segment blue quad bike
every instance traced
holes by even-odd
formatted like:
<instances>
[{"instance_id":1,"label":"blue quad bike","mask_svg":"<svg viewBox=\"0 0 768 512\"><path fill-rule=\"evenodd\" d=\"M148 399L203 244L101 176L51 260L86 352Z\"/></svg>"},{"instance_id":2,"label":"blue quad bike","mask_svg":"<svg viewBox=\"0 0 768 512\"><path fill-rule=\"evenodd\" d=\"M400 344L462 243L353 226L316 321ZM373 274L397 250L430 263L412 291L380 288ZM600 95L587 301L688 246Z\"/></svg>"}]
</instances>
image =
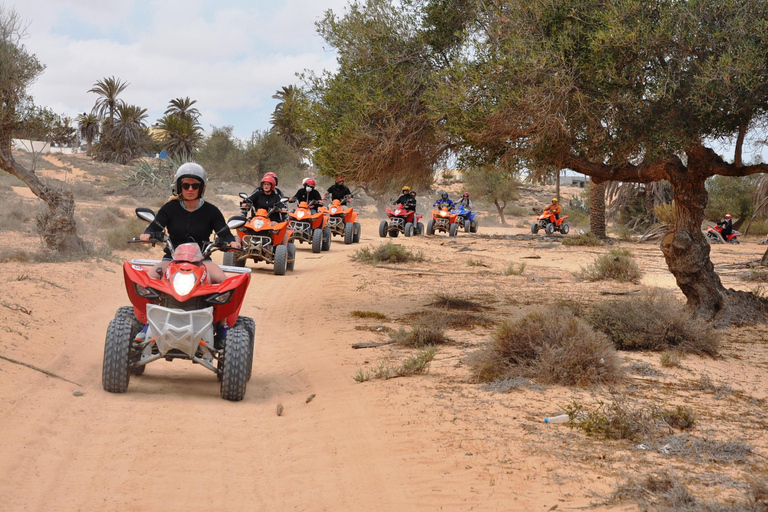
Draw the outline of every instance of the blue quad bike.
<instances>
[{"instance_id":1,"label":"blue quad bike","mask_svg":"<svg viewBox=\"0 0 768 512\"><path fill-rule=\"evenodd\" d=\"M478 226L479 222L477 218L477 212L473 212L465 207L464 205L459 205L453 210L458 216L457 222L464 230L466 232L476 233L478 230Z\"/></svg>"}]
</instances>

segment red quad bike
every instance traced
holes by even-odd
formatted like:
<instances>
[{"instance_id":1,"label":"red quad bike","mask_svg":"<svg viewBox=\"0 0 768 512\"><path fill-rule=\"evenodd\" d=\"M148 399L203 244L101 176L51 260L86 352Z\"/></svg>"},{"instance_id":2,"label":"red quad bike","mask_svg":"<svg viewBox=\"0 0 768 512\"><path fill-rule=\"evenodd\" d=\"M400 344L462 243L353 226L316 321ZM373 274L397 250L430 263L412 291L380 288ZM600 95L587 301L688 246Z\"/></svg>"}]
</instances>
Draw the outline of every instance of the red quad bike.
<instances>
[{"instance_id":1,"label":"red quad bike","mask_svg":"<svg viewBox=\"0 0 768 512\"><path fill-rule=\"evenodd\" d=\"M344 244L360 243L361 227L356 220L359 213L351 207L345 207L352 198L345 198L341 200L335 199L328 208L322 206L319 210L328 216L327 225L330 228L332 235L344 237Z\"/></svg>"},{"instance_id":2,"label":"red quad bike","mask_svg":"<svg viewBox=\"0 0 768 512\"><path fill-rule=\"evenodd\" d=\"M432 209L432 218L427 225L427 234L433 235L437 232L447 232L452 237L457 237L459 225L457 221L458 215L450 210L450 207L445 206L438 210Z\"/></svg>"},{"instance_id":3,"label":"red quad bike","mask_svg":"<svg viewBox=\"0 0 768 512\"><path fill-rule=\"evenodd\" d=\"M281 209L283 205L289 199L284 199L270 211L263 209L256 210L244 226L237 229L237 235L240 239L242 244L242 250L226 252L223 257L224 265L231 266L244 267L247 260L252 259L256 262L263 261L274 266L274 275L285 275L287 270L294 271L296 249L294 243L290 241L293 231L288 228L288 221L276 222L270 220L269 215ZM246 216L252 209L249 205L241 209ZM245 200L249 198L247 194L241 193L240 196Z\"/></svg>"},{"instance_id":4,"label":"red quad bike","mask_svg":"<svg viewBox=\"0 0 768 512\"><path fill-rule=\"evenodd\" d=\"M408 210L401 204L397 204L394 209L387 208L386 212L390 221L382 220L379 227L379 236L384 238L388 235L394 238L398 236L401 232L407 237L416 235L420 235L424 233L424 225L420 222L423 216L415 214L415 211Z\"/></svg>"},{"instance_id":5,"label":"red quad bike","mask_svg":"<svg viewBox=\"0 0 768 512\"><path fill-rule=\"evenodd\" d=\"M321 211L313 214L310 208L313 206L322 206L322 201L313 200L308 203L302 201L294 211L290 213L290 218L288 229L293 231L290 242L297 240L301 243L307 242L311 244L312 252L317 253L330 250L332 236L330 227L327 224L328 216Z\"/></svg>"},{"instance_id":6,"label":"red quad bike","mask_svg":"<svg viewBox=\"0 0 768 512\"><path fill-rule=\"evenodd\" d=\"M740 242L737 238L742 236L742 233L736 230L732 230L731 234L726 237L722 237L722 227L717 225L713 226L708 226L706 234L706 238L710 244L715 243L724 243L739 244Z\"/></svg>"},{"instance_id":7,"label":"red quad bike","mask_svg":"<svg viewBox=\"0 0 768 512\"><path fill-rule=\"evenodd\" d=\"M555 215L547 212L540 211L536 221L532 224L531 228L532 234L537 234L540 229L544 230L546 234L550 235L557 231L563 234L567 234L569 231L569 225L563 221L569 217L561 215L559 219L555 219Z\"/></svg>"},{"instance_id":8,"label":"red quad bike","mask_svg":"<svg viewBox=\"0 0 768 512\"><path fill-rule=\"evenodd\" d=\"M225 272L234 274L219 284L212 284L202 260L215 249L228 250L230 245L218 241L207 245L202 252L196 243L181 244L174 249L163 233L154 233L148 242L133 240L142 243L167 243L173 258L162 277L158 279L151 279L147 272L148 267L158 264L156 260L135 259L123 265L125 283L131 306L121 306L107 328L102 373L102 385L107 392L122 393L127 391L131 375L142 375L147 364L162 359L169 361L176 359L190 360L215 373L220 381L220 394L225 400L238 401L243 399L252 370L255 324L251 318L239 314L250 279L250 269L234 267L221 267ZM136 208L139 217L150 222L154 219L154 212L146 208ZM228 222L228 228L238 228L246 222L245 217L233 217ZM147 323L146 337L142 340L136 337Z\"/></svg>"}]
</instances>

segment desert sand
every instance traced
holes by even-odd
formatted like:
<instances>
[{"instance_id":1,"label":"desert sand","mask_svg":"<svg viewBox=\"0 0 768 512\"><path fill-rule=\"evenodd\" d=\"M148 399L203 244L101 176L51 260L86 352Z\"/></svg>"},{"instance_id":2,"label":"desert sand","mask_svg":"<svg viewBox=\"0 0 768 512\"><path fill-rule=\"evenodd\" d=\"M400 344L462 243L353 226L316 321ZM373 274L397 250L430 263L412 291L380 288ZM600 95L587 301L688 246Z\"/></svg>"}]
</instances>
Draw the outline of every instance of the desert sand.
<instances>
[{"instance_id":1,"label":"desert sand","mask_svg":"<svg viewBox=\"0 0 768 512\"><path fill-rule=\"evenodd\" d=\"M100 385L105 329L119 307L127 304L120 261L136 257L159 257L160 250L130 249L116 251L113 259L63 263L0 262L0 353L58 374L72 383L0 359L0 414L4 433L0 440L0 511L165 511L229 510L504 511L593 510L638 510L636 503L606 503L619 483L664 469L678 475L699 499L725 502L742 498L749 478L765 478L768 452L768 327L758 326L728 329L720 358L685 356L679 368L663 368L654 353L620 352L623 362L654 368L650 375L630 374L629 382L614 390L626 396L692 407L699 419L693 434L712 439L743 441L753 450L744 461L720 462L671 455L632 442L595 439L565 425L545 425L543 419L560 413L573 398L589 405L610 396L610 389L531 386L503 392L472 381L463 359L491 337L492 326L447 331L452 343L440 347L426 375L356 383L355 372L402 360L414 351L393 345L355 350L352 343L388 339L377 326L398 328L420 315L439 317L444 311L427 306L439 291L479 302L493 321L515 318L541 308L551 311L555 297L595 302L609 297L604 293L634 292L646 287L660 288L683 299L656 243L621 243L635 254L644 273L641 285L579 282L573 273L608 251L608 247L566 247L555 237L533 236L526 228L497 226L490 211L478 234L405 238L391 240L428 257L426 262L374 267L349 260L358 248L384 243L377 235L379 215L365 211L361 245L345 245L336 237L329 252L312 254L307 245L299 245L295 272L277 277L263 264L252 264L252 279L241 314L254 318L257 328L253 375L242 403L221 400L216 375L187 361L153 362L141 377L132 377L127 394L107 394ZM713 246L712 257L726 287L750 290L755 285L740 278L749 272L743 264L759 259L765 247L750 237L738 246ZM31 227L25 232L0 232L0 244L37 250L39 242ZM386 322L351 318L353 309L387 314ZM2 202L27 196L23 188L1 191ZM509 264L527 264L522 275L503 275ZM79 211L100 209L97 202L78 202ZM227 215L236 214L234 204L218 204ZM696 386L708 377L713 387ZM513 238L493 238L488 235L520 235Z\"/></svg>"}]
</instances>

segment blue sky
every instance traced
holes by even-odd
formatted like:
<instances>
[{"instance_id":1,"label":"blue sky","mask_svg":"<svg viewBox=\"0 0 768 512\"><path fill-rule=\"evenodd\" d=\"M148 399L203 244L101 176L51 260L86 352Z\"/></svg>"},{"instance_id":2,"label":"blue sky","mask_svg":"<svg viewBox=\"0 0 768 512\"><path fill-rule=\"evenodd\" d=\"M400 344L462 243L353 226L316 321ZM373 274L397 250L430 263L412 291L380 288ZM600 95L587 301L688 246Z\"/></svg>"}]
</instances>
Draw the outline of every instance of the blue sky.
<instances>
[{"instance_id":1,"label":"blue sky","mask_svg":"<svg viewBox=\"0 0 768 512\"><path fill-rule=\"evenodd\" d=\"M269 118L277 101L270 97L283 86L299 83L296 74L308 69L318 72L336 69L335 55L316 32L314 24L330 9L339 14L343 13L348 0L218 0L26 0L4 3L15 10L28 22L26 46L47 68L30 90L36 103L70 116L92 109L96 95L87 92L97 80L114 75L131 84L120 96L125 102L147 108L150 123L161 117L170 99L188 96L198 102L203 127L233 125L236 136L249 137L252 131L269 129Z\"/></svg>"}]
</instances>

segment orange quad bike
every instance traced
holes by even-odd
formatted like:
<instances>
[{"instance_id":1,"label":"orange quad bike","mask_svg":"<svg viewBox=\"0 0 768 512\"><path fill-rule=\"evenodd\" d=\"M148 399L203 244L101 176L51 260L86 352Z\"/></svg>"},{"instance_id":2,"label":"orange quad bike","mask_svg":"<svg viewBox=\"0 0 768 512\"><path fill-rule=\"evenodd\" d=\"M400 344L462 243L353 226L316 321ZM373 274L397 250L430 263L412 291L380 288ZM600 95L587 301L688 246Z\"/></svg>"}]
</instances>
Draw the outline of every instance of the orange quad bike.
<instances>
[{"instance_id":1,"label":"orange quad bike","mask_svg":"<svg viewBox=\"0 0 768 512\"><path fill-rule=\"evenodd\" d=\"M567 216L562 216L558 219L555 218L555 215L546 211L540 211L536 221L531 225L531 230L533 234L537 234L540 229L544 230L546 234L550 235L557 231L563 234L567 234L569 231L569 225L563 221L569 217Z\"/></svg>"},{"instance_id":2,"label":"orange quad bike","mask_svg":"<svg viewBox=\"0 0 768 512\"><path fill-rule=\"evenodd\" d=\"M271 210L261 209L256 210L243 227L237 228L237 236L241 239L242 249L235 252L226 252L223 256L223 264L227 266L244 267L247 260L251 258L255 262L263 261L274 266L274 275L285 275L287 270L294 271L296 248L291 240L292 230L288 228L288 221L274 222L269 218L270 214L280 210L288 199L284 199ZM241 193L241 197L245 200L249 198L247 194ZM244 207L245 213L252 208Z\"/></svg>"},{"instance_id":3,"label":"orange quad bike","mask_svg":"<svg viewBox=\"0 0 768 512\"><path fill-rule=\"evenodd\" d=\"M347 204L351 201L351 198L345 198L341 200L334 199L329 207L322 207L318 209L328 216L327 224L333 236L343 236L345 244L359 243L361 232L361 226L356 220L359 213Z\"/></svg>"},{"instance_id":4,"label":"orange quad bike","mask_svg":"<svg viewBox=\"0 0 768 512\"><path fill-rule=\"evenodd\" d=\"M444 206L438 210L433 209L432 214L432 219L427 222L426 233L429 235L433 235L437 232L446 232L452 237L457 236L459 226L457 221L458 215L454 212L452 212L448 206Z\"/></svg>"},{"instance_id":5,"label":"orange quad bike","mask_svg":"<svg viewBox=\"0 0 768 512\"><path fill-rule=\"evenodd\" d=\"M301 243L306 243L311 244L312 252L317 253L330 250L331 241L331 228L327 225L329 216L321 211L313 213L311 209L314 206L322 206L322 201L315 200L308 202L302 201L294 211L289 214L290 218L288 229L293 231L290 242L297 241Z\"/></svg>"}]
</instances>

